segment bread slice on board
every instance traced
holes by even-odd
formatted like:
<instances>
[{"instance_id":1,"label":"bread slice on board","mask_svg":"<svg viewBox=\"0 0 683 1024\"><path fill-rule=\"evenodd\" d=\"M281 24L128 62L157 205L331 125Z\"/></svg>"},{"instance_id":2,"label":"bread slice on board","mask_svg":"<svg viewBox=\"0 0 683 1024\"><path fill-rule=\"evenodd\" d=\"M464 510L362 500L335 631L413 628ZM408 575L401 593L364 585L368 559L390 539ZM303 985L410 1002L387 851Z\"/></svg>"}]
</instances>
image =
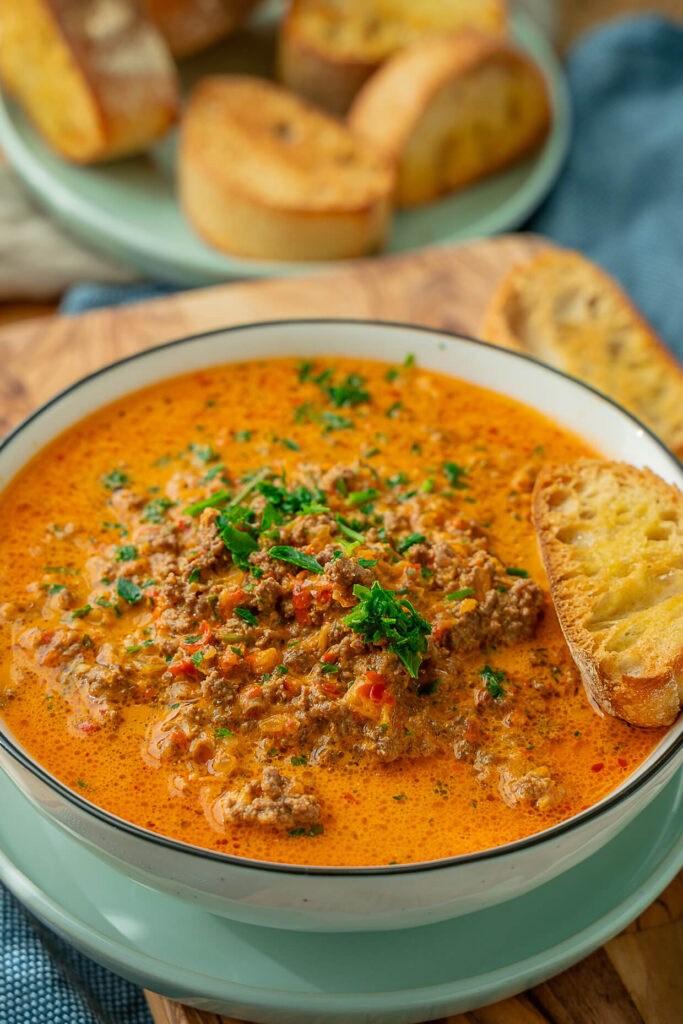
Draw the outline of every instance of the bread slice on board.
<instances>
[{"instance_id":1,"label":"bread slice on board","mask_svg":"<svg viewBox=\"0 0 683 1024\"><path fill-rule=\"evenodd\" d=\"M317 260L359 256L380 247L390 220L394 170L370 144L357 140L342 123L271 82L243 75L204 78L192 93L182 126L179 161L180 202L191 223L210 243L229 252L247 256L283 260Z\"/></svg>"},{"instance_id":2,"label":"bread slice on board","mask_svg":"<svg viewBox=\"0 0 683 1024\"><path fill-rule=\"evenodd\" d=\"M545 82L535 63L500 36L475 32L462 32L425 39L393 55L363 86L349 110L348 123L354 132L378 146L398 167L397 204L407 206L430 201L489 175L526 155L544 139L550 123L550 109Z\"/></svg>"},{"instance_id":3,"label":"bread slice on board","mask_svg":"<svg viewBox=\"0 0 683 1024\"><path fill-rule=\"evenodd\" d=\"M683 493L646 469L638 469L622 463L584 460L573 463L545 467L537 478L533 494L533 519L555 607L566 639L589 696L603 710L638 726L666 726L675 720L683 699Z\"/></svg>"},{"instance_id":4,"label":"bread slice on board","mask_svg":"<svg viewBox=\"0 0 683 1024\"><path fill-rule=\"evenodd\" d=\"M590 260L571 250L549 248L528 261L512 268L501 281L486 311L480 331L481 338L495 344L524 351L590 384L630 410L655 432L679 458L683 460L683 371L613 279Z\"/></svg>"},{"instance_id":5,"label":"bread slice on board","mask_svg":"<svg viewBox=\"0 0 683 1024\"><path fill-rule=\"evenodd\" d=\"M41 134L64 157L83 164L141 152L162 136L176 119L179 101L177 75L167 44L155 24L144 15L135 0L1 0L0 75L8 89L15 95Z\"/></svg>"},{"instance_id":6,"label":"bread slice on board","mask_svg":"<svg viewBox=\"0 0 683 1024\"><path fill-rule=\"evenodd\" d=\"M144 6L165 37L173 55L182 58L201 51L232 32L242 24L260 0L141 0Z\"/></svg>"},{"instance_id":7,"label":"bread slice on board","mask_svg":"<svg viewBox=\"0 0 683 1024\"><path fill-rule=\"evenodd\" d=\"M357 91L385 59L400 49L428 35L470 28L501 34L505 32L507 12L505 0L362 0L293 0L281 26L278 48L278 73L282 82L297 93L338 115L344 114Z\"/></svg>"}]
</instances>

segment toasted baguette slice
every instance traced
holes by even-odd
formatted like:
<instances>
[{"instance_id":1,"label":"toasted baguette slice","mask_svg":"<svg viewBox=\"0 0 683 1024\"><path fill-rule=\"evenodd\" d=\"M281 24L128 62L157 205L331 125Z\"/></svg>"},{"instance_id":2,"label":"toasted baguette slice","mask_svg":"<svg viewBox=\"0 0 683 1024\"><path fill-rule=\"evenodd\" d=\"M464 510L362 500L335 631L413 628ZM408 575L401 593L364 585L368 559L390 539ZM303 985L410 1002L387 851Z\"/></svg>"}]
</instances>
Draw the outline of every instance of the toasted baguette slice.
<instances>
[{"instance_id":1,"label":"toasted baguette slice","mask_svg":"<svg viewBox=\"0 0 683 1024\"><path fill-rule=\"evenodd\" d=\"M397 53L385 63L363 87L349 110L348 123L354 132L377 146L398 165L397 202L403 206L426 202L486 176L521 158L545 138L550 120L549 104L543 76L532 62L503 39L489 34L463 32L429 38Z\"/></svg>"},{"instance_id":2,"label":"toasted baguette slice","mask_svg":"<svg viewBox=\"0 0 683 1024\"><path fill-rule=\"evenodd\" d=\"M186 215L198 231L215 246L240 255L285 260L316 260L358 256L380 247L390 219L394 172L370 144L357 140L343 124L269 81L243 76L203 78L191 96L182 128L179 161L180 199Z\"/></svg>"},{"instance_id":3,"label":"toasted baguette slice","mask_svg":"<svg viewBox=\"0 0 683 1024\"><path fill-rule=\"evenodd\" d=\"M143 15L134 0L3 0L0 39L0 75L48 142L65 157L80 164L104 160L141 151L163 135L176 118L179 100L176 72L168 47L155 25Z\"/></svg>"},{"instance_id":4,"label":"toasted baguette slice","mask_svg":"<svg viewBox=\"0 0 683 1024\"><path fill-rule=\"evenodd\" d=\"M173 55L180 58L189 56L201 51L232 32L241 25L260 0L141 0L144 6L165 37Z\"/></svg>"},{"instance_id":5,"label":"toasted baguette slice","mask_svg":"<svg viewBox=\"0 0 683 1024\"><path fill-rule=\"evenodd\" d=\"M683 699L683 493L649 471L620 463L584 460L571 464L546 467L538 474L533 494L533 518L554 603L564 634L590 698L605 711L638 726L666 726L675 720Z\"/></svg>"},{"instance_id":6,"label":"toasted baguette slice","mask_svg":"<svg viewBox=\"0 0 683 1024\"><path fill-rule=\"evenodd\" d=\"M489 305L480 330L481 337L501 346L522 350L592 385L624 406L645 422L683 460L683 371L611 277L589 260L575 252L558 248L543 251L528 262L514 267L502 280Z\"/></svg>"},{"instance_id":7,"label":"toasted baguette slice","mask_svg":"<svg viewBox=\"0 0 683 1024\"><path fill-rule=\"evenodd\" d=\"M280 78L289 88L338 115L345 114L356 92L385 59L400 49L428 35L469 28L503 34L506 26L506 0L399 0L294 0L282 24L279 39L278 68Z\"/></svg>"}]
</instances>

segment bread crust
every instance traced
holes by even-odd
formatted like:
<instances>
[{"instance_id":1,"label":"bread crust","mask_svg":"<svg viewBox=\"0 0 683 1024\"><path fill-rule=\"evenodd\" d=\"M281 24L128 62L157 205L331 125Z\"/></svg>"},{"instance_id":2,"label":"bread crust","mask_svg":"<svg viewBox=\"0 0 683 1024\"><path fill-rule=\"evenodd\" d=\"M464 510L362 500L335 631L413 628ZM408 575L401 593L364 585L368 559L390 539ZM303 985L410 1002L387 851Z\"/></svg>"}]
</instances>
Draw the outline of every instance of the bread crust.
<instances>
[{"instance_id":1,"label":"bread crust","mask_svg":"<svg viewBox=\"0 0 683 1024\"><path fill-rule=\"evenodd\" d=\"M398 167L397 201L402 207L427 202L491 174L516 161L538 146L546 135L550 122L550 107L545 80L527 56L499 36L472 31L465 31L423 40L392 56L362 88L349 111L348 122L355 133L377 145Z\"/></svg>"},{"instance_id":2,"label":"bread crust","mask_svg":"<svg viewBox=\"0 0 683 1024\"><path fill-rule=\"evenodd\" d=\"M683 460L683 369L618 284L608 273L578 252L557 247L548 247L527 262L514 266L501 280L485 312L480 329L482 339L504 347L526 352L594 386L640 418Z\"/></svg>"},{"instance_id":3,"label":"bread crust","mask_svg":"<svg viewBox=\"0 0 683 1024\"><path fill-rule=\"evenodd\" d=\"M262 0L142 0L143 5L164 36L173 55L179 58L190 56L205 49L237 29Z\"/></svg>"},{"instance_id":4,"label":"bread crust","mask_svg":"<svg viewBox=\"0 0 683 1024\"><path fill-rule=\"evenodd\" d=\"M590 699L602 710L641 727L669 726L676 718L683 700L683 493L649 471L621 463L582 459L575 463L543 467L536 481L532 501L533 520L554 603L563 632Z\"/></svg>"},{"instance_id":5,"label":"bread crust","mask_svg":"<svg viewBox=\"0 0 683 1024\"><path fill-rule=\"evenodd\" d=\"M278 43L278 78L290 89L339 116L344 115L360 88L385 60L402 47L430 34L472 28L503 34L506 28L507 8L504 0L440 0L436 3L417 5L409 0L359 0L341 3L336 0L293 0L281 26Z\"/></svg>"},{"instance_id":6,"label":"bread crust","mask_svg":"<svg viewBox=\"0 0 683 1024\"><path fill-rule=\"evenodd\" d=\"M182 128L179 158L179 187L182 207L198 232L216 247L241 255L269 259L294 260L335 259L361 255L379 247L388 228L394 179L392 168L371 147L354 138L344 125L272 83L246 76L228 76L203 79L191 96Z\"/></svg>"},{"instance_id":7,"label":"bread crust","mask_svg":"<svg viewBox=\"0 0 683 1024\"><path fill-rule=\"evenodd\" d=\"M144 17L134 0L33 0L4 0L2 32L0 36L0 75L49 143L62 155L78 164L99 161L139 152L161 137L176 119L179 105L179 89L175 68L165 42L154 25Z\"/></svg>"}]
</instances>

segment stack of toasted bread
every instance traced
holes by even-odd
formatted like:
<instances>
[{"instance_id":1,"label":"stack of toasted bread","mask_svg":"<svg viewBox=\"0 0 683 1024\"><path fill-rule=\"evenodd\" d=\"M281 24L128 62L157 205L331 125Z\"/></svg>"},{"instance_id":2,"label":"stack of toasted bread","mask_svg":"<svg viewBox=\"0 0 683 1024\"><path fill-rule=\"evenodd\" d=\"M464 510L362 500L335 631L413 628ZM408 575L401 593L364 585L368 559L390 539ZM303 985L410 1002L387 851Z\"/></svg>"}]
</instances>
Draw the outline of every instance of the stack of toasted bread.
<instances>
[{"instance_id":1,"label":"stack of toasted bread","mask_svg":"<svg viewBox=\"0 0 683 1024\"><path fill-rule=\"evenodd\" d=\"M540 143L549 128L550 112L544 79L531 60L508 41L506 0L294 0L279 27L278 86L262 78L227 75L200 82L189 102L183 122L179 169L181 203L191 224L214 246L240 255L282 260L318 260L358 256L380 248L389 229L393 207L427 202L492 173L523 156ZM259 0L3 0L0 73L47 140L66 158L85 164L139 152L154 143L177 119L180 103L174 60L205 47L237 27Z\"/></svg>"}]
</instances>

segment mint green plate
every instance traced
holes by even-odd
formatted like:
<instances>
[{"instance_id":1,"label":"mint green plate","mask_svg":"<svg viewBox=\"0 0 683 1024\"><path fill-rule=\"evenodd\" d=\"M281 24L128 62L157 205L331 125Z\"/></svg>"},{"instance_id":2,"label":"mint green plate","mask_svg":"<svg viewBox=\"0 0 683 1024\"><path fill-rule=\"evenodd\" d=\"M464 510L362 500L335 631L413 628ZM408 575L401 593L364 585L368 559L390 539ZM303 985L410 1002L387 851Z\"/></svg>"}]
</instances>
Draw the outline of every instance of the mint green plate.
<instances>
[{"instance_id":1,"label":"mint green plate","mask_svg":"<svg viewBox=\"0 0 683 1024\"><path fill-rule=\"evenodd\" d=\"M270 1024L408 1024L466 1011L534 985L587 955L629 923L658 895L683 865L683 771L679 773L634 821L594 856L523 897L449 922L399 932L322 934L273 930L231 922L130 880L43 817L0 770L0 879L45 923L94 959L138 984L203 1009Z\"/></svg>"},{"instance_id":2,"label":"mint green plate","mask_svg":"<svg viewBox=\"0 0 683 1024\"><path fill-rule=\"evenodd\" d=\"M0 145L31 192L74 234L101 251L153 277L181 285L205 285L233 278L310 274L321 269L321 264L261 261L232 258L209 247L186 225L174 195L174 135L142 157L89 168L70 165L45 145L15 104L0 97ZM553 109L553 128L544 145L532 158L444 200L397 214L387 249L394 253L434 244L451 244L512 229L522 224L539 204L557 178L566 152L570 133L570 106L563 73L548 41L529 18L519 13L513 18L512 31L518 43L532 54L547 80ZM252 70L265 74L272 65L272 13L266 23L238 35L212 51L183 65L183 78L188 86L204 73Z\"/></svg>"}]
</instances>

